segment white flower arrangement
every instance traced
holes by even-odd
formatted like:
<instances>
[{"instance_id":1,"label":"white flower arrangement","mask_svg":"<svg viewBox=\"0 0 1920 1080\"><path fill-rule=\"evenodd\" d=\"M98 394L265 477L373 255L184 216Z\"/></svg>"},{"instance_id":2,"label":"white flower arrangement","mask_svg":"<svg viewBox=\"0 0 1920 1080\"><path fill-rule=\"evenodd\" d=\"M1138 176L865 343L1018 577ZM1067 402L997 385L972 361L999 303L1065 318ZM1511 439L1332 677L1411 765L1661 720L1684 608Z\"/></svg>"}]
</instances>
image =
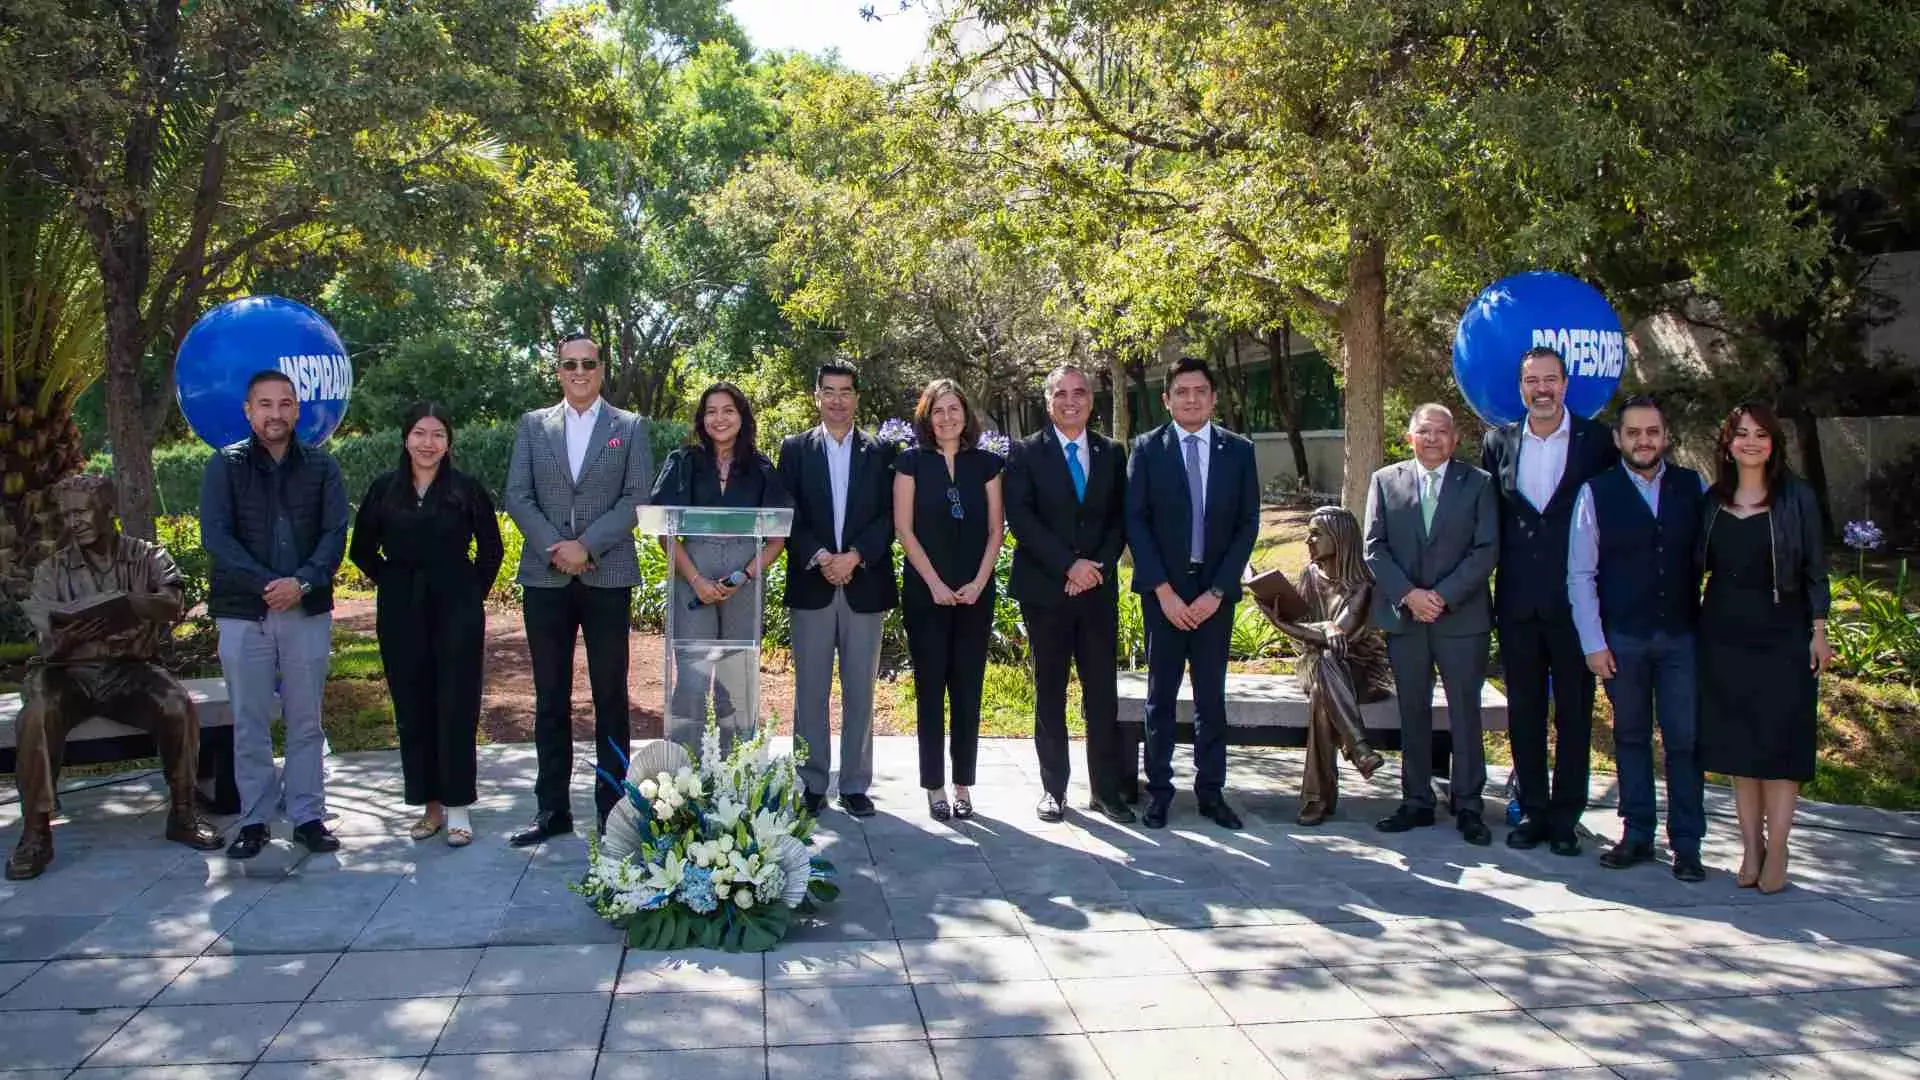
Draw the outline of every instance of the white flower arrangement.
<instances>
[{"instance_id":1,"label":"white flower arrangement","mask_svg":"<svg viewBox=\"0 0 1920 1080\"><path fill-rule=\"evenodd\" d=\"M615 782L625 796L607 819L605 839L590 841L588 873L573 889L590 900L601 917L626 931L629 943L636 948L669 949L694 945L738 951L765 951L783 939L794 915L838 896L830 862L812 855L808 845L815 821L806 811L793 755L762 760L771 727L722 756L717 726L708 725L697 762L643 776L631 765L626 780Z\"/></svg>"}]
</instances>

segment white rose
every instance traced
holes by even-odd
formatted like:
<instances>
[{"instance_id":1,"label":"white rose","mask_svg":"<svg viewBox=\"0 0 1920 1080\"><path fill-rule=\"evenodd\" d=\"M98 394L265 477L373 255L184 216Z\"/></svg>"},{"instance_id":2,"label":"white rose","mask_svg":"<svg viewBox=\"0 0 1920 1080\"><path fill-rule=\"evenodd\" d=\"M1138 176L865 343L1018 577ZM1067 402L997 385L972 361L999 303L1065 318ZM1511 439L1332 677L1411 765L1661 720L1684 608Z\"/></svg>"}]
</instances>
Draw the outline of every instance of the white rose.
<instances>
[{"instance_id":1,"label":"white rose","mask_svg":"<svg viewBox=\"0 0 1920 1080\"><path fill-rule=\"evenodd\" d=\"M638 788L639 792L643 798L651 801L657 797L659 793L659 786L652 780L644 780L639 783Z\"/></svg>"},{"instance_id":2,"label":"white rose","mask_svg":"<svg viewBox=\"0 0 1920 1080\"><path fill-rule=\"evenodd\" d=\"M734 850L735 844L733 837L730 835L722 835L717 842L720 853L730 853Z\"/></svg>"},{"instance_id":3,"label":"white rose","mask_svg":"<svg viewBox=\"0 0 1920 1080\"><path fill-rule=\"evenodd\" d=\"M742 888L736 891L734 899L737 906L743 910L752 908L754 904L754 894L750 888Z\"/></svg>"}]
</instances>

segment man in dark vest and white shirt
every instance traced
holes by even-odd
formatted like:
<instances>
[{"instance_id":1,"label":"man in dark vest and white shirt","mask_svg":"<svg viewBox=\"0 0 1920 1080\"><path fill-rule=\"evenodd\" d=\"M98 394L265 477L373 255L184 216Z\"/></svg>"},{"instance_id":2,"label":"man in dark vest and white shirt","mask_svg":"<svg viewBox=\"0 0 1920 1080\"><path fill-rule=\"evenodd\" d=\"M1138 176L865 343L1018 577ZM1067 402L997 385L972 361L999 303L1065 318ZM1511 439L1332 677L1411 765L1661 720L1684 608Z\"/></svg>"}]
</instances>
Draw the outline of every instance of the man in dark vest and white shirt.
<instances>
[{"instance_id":1,"label":"man in dark vest and white shirt","mask_svg":"<svg viewBox=\"0 0 1920 1080\"><path fill-rule=\"evenodd\" d=\"M1657 819L1651 737L1657 721L1663 739L1669 805L1668 834L1675 877L1690 883L1705 880L1699 852L1704 830L1703 774L1696 758L1696 691L1694 633L1700 597L1695 545L1702 518L1704 482L1697 472L1665 461L1669 442L1663 411L1651 397L1635 397L1623 404L1615 423L1615 440L1623 460L1582 487L1575 505L1568 561L1567 591L1589 669L1604 683L1613 708L1623 838L1599 858L1603 867L1618 869L1652 859Z\"/></svg>"},{"instance_id":2,"label":"man in dark vest and white shirt","mask_svg":"<svg viewBox=\"0 0 1920 1080\"><path fill-rule=\"evenodd\" d=\"M1551 348L1535 347L1522 356L1519 378L1527 414L1520 421L1489 431L1483 445L1482 467L1494 480L1500 508L1500 551L1494 595L1499 647L1509 704L1509 735L1524 817L1508 835L1507 846L1527 850L1547 841L1556 855L1579 855L1578 824L1587 804L1594 679L1587 667L1566 594L1565 577L1573 505L1582 484L1614 465L1619 456L1605 425L1574 415L1564 404L1568 384L1565 360ZM1548 768L1548 723L1550 686L1554 729L1554 764L1550 782Z\"/></svg>"}]
</instances>

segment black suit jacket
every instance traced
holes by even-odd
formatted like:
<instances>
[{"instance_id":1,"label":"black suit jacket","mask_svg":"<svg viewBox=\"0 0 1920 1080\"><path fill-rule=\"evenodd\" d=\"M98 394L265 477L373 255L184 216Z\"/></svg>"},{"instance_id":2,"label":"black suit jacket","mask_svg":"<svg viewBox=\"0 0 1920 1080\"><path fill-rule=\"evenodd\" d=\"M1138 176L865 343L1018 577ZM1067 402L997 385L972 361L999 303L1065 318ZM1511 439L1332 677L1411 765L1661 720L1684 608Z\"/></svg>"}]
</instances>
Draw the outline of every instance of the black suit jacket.
<instances>
[{"instance_id":1,"label":"black suit jacket","mask_svg":"<svg viewBox=\"0 0 1920 1080\"><path fill-rule=\"evenodd\" d=\"M832 603L834 588L810 563L821 548L833 554L857 549L864 561L844 588L850 608L861 613L883 612L897 606L898 592L891 555L893 535L891 449L863 431L853 430L847 499L841 546L835 544L831 478L825 450L826 435L818 428L786 438L781 443L776 471L794 501L795 517L785 550L787 559L786 607L807 610L821 609Z\"/></svg>"},{"instance_id":2,"label":"black suit jacket","mask_svg":"<svg viewBox=\"0 0 1920 1080\"><path fill-rule=\"evenodd\" d=\"M1089 430L1085 433L1087 481L1084 502L1076 496L1062 445L1051 423L1040 432L1013 445L1005 475L1005 517L1016 541L1010 578L1011 593L1020 603L1041 606L1057 604L1065 600L1066 571L1077 560L1086 559L1097 563L1105 580L1099 591L1111 600L1117 593L1117 564L1125 543L1125 514L1126 452L1121 444Z\"/></svg>"},{"instance_id":3,"label":"black suit jacket","mask_svg":"<svg viewBox=\"0 0 1920 1080\"><path fill-rule=\"evenodd\" d=\"M1138 438L1129 459L1126 501L1127 539L1134 561L1133 590L1146 596L1170 580L1178 591L1185 580L1192 510L1178 426L1171 422ZM1224 601L1235 601L1258 534L1260 501L1253 442L1215 424L1212 428L1205 506L1203 588L1220 588Z\"/></svg>"},{"instance_id":4,"label":"black suit jacket","mask_svg":"<svg viewBox=\"0 0 1920 1080\"><path fill-rule=\"evenodd\" d=\"M1500 619L1523 617L1572 618L1566 580L1572 516L1580 487L1618 462L1619 454L1609 427L1572 413L1566 464L1556 491L1544 510L1537 509L1518 489L1518 467L1526 419L1488 431L1483 443L1482 468L1493 478L1500 508L1500 552L1494 595L1496 613Z\"/></svg>"}]
</instances>

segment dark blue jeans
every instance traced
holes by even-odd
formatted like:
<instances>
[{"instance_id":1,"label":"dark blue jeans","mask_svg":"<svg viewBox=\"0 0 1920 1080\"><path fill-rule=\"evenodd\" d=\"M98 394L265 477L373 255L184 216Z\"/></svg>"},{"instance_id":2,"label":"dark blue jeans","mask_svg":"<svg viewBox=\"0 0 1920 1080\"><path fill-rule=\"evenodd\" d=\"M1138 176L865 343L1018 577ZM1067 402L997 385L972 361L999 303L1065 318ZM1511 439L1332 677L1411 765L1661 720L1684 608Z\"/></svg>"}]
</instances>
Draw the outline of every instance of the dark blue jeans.
<instances>
[{"instance_id":1,"label":"dark blue jeans","mask_svg":"<svg viewBox=\"0 0 1920 1080\"><path fill-rule=\"evenodd\" d=\"M1674 853L1698 855L1704 831L1703 774L1696 757L1697 688L1693 634L1658 632L1644 638L1609 632L1608 641L1616 663L1616 676L1604 683L1613 709L1621 810L1627 839L1652 843L1657 822L1656 795L1652 751L1652 732L1657 720L1663 739L1669 808L1668 839Z\"/></svg>"}]
</instances>

